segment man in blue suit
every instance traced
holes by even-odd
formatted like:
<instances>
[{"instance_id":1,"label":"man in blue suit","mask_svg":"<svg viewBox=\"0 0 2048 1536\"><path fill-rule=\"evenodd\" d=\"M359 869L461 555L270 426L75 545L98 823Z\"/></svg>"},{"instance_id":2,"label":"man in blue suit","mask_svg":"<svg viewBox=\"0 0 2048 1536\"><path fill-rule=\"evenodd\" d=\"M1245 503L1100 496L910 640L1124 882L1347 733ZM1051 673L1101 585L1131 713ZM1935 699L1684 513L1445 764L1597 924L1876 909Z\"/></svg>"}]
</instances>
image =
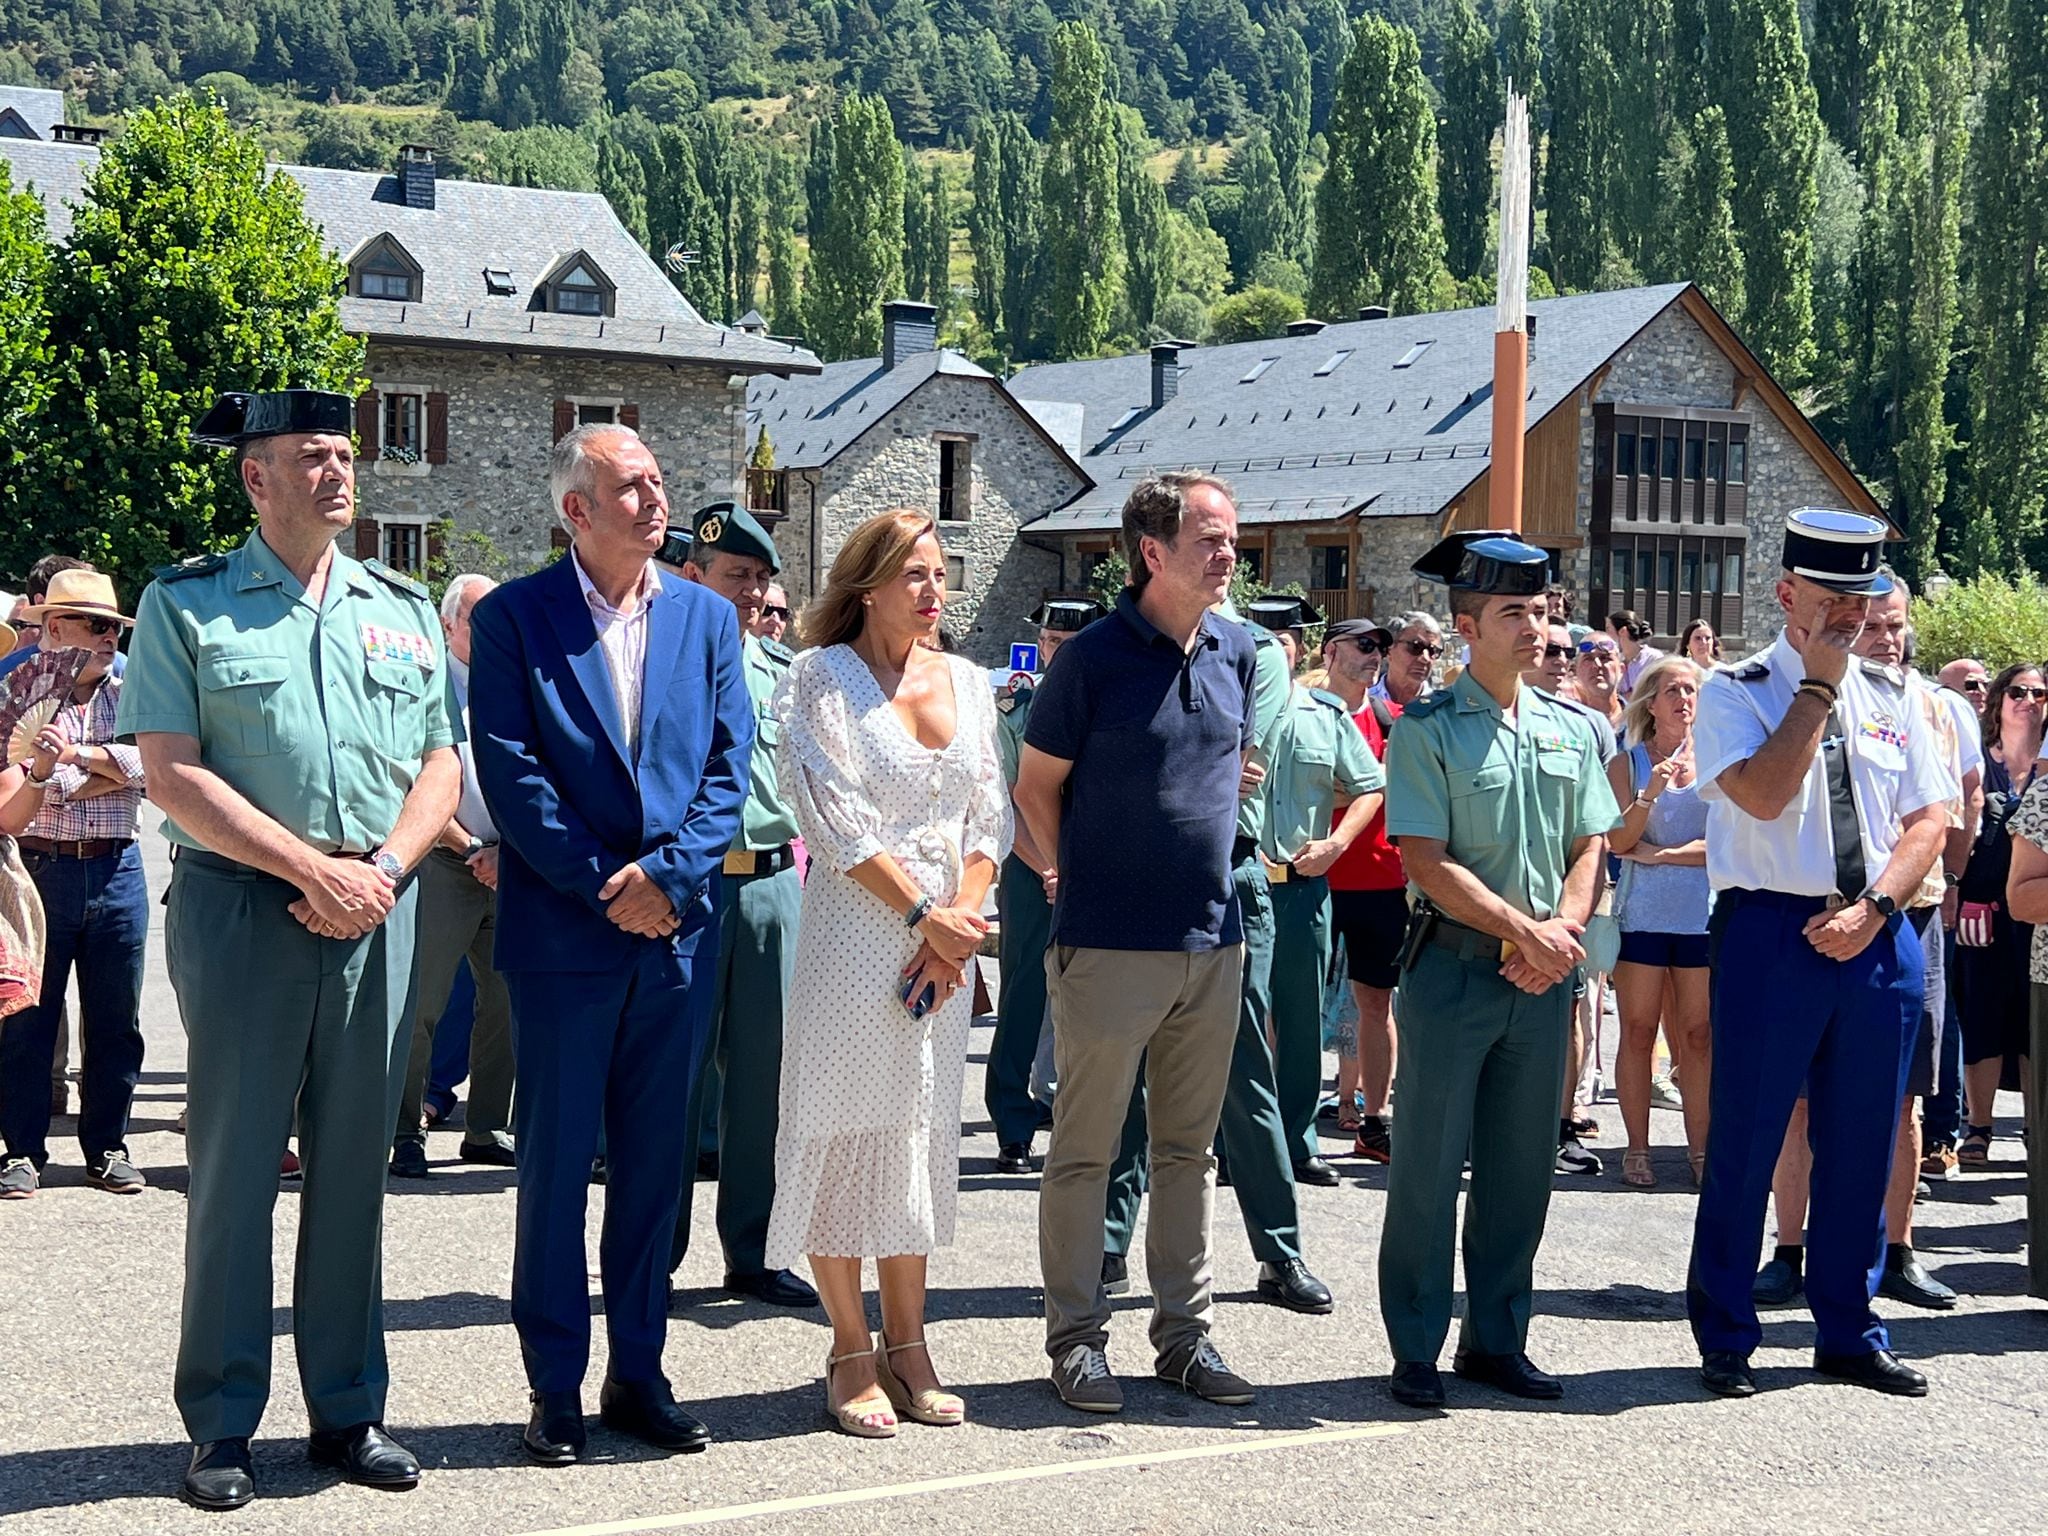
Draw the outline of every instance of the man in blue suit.
<instances>
[{"instance_id":1,"label":"man in blue suit","mask_svg":"<svg viewBox=\"0 0 2048 1536\"><path fill-rule=\"evenodd\" d=\"M709 1431L677 1404L662 1371L667 1263L693 1125L688 1111L709 1017L689 996L700 968L707 981L717 958L715 894L722 859L739 829L755 730L733 606L705 588L665 577L651 562L668 529L667 501L656 459L630 428L592 425L559 441L550 464L550 497L573 542L566 557L481 599L472 615L471 719L477 773L501 841L496 962L510 989L518 1081L514 1118L520 1172L511 1306L533 1395L523 1448L544 1465L575 1462L586 1446L580 1391L591 1341L583 1240L589 1169L603 1127L610 1171L600 1253L610 1358L599 1401L603 1423L667 1450L701 1451Z\"/></svg>"}]
</instances>

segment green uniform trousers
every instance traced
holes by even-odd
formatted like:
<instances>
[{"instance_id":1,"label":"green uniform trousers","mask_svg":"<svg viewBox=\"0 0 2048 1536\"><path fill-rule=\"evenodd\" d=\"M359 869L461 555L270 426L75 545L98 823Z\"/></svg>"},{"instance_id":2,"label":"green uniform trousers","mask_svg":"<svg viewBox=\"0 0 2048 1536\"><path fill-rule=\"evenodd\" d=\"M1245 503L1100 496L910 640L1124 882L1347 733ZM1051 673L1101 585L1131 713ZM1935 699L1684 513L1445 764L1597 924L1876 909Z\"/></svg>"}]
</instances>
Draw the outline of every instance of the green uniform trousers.
<instances>
[{"instance_id":1,"label":"green uniform trousers","mask_svg":"<svg viewBox=\"0 0 2048 1536\"><path fill-rule=\"evenodd\" d=\"M1013 854L1002 860L999 885L1000 953L997 1019L984 1078L984 1100L999 1144L1028 1142L1039 1128L1049 1122L1049 1112L1029 1096L1031 1073L1047 1011L1047 981L1044 957L1050 940L1052 911L1039 876Z\"/></svg>"},{"instance_id":2,"label":"green uniform trousers","mask_svg":"<svg viewBox=\"0 0 2048 1536\"><path fill-rule=\"evenodd\" d=\"M1491 1354L1520 1352L1527 1339L1533 1268L1551 1193L1573 987L1569 978L1535 997L1499 977L1498 942L1475 936L1466 954L1426 944L1413 967L1402 972L1397 999L1400 1112L1393 1125L1393 1153L1377 1272L1382 1314L1396 1363L1436 1361L1449 1330L1454 1282L1454 1235L1462 1167L1469 1153L1471 1172L1462 1239L1467 1302L1459 1347Z\"/></svg>"},{"instance_id":3,"label":"green uniform trousers","mask_svg":"<svg viewBox=\"0 0 2048 1536\"><path fill-rule=\"evenodd\" d=\"M1322 1037L1324 986L1332 956L1331 906L1326 878L1296 876L1271 886L1274 931L1271 984L1274 1060L1280 1117L1289 1157L1296 1164L1320 1154L1315 1116L1323 1082Z\"/></svg>"},{"instance_id":4,"label":"green uniform trousers","mask_svg":"<svg viewBox=\"0 0 2048 1536\"><path fill-rule=\"evenodd\" d=\"M2037 983L2030 986L2031 1011L2029 1064L2031 1083L2022 1085L2030 1093L2034 1127L2028 1139L2027 1227L2030 1295L2048 1300L2048 1135L2042 1130L2042 1107L2048 1104L2048 985Z\"/></svg>"},{"instance_id":5,"label":"green uniform trousers","mask_svg":"<svg viewBox=\"0 0 2048 1536\"><path fill-rule=\"evenodd\" d=\"M1297 1193L1274 1081L1274 1063L1264 1027L1271 1006L1270 975L1275 949L1273 892L1256 853L1233 866L1233 883L1241 911L1245 957L1237 1033L1215 1146L1227 1167L1254 1254L1261 1262L1277 1263L1302 1258ZM1134 1092L1106 1201L1105 1253L1128 1255L1146 1175L1146 1116L1142 1073Z\"/></svg>"},{"instance_id":6,"label":"green uniform trousers","mask_svg":"<svg viewBox=\"0 0 2048 1536\"><path fill-rule=\"evenodd\" d=\"M785 1003L792 977L802 896L801 877L793 865L770 875L721 875L718 963L709 992L712 1012L710 1054L719 1071L698 1073L698 1101L690 1107L690 1124L702 1124L705 1094L715 1091L720 1154L716 1222L728 1272L754 1274L764 1270L766 1236L775 1190L775 1147L778 1127ZM697 1156L694 1145L687 1157L669 1270L679 1268L689 1246Z\"/></svg>"},{"instance_id":7,"label":"green uniform trousers","mask_svg":"<svg viewBox=\"0 0 2048 1536\"><path fill-rule=\"evenodd\" d=\"M301 1382L313 1430L337 1430L384 1418L388 1375L382 1323L381 1220L388 1160L414 1014L417 881L403 883L391 914L367 936L351 941L316 938L286 910L299 893L284 881L215 856L180 848L169 887L165 931L167 965L188 1037L186 1275L174 1392L188 1434L195 1443L254 1434L267 1404L272 1354L272 1221L281 1159L296 1116L304 1170L293 1295L293 1332Z\"/></svg>"},{"instance_id":8,"label":"green uniform trousers","mask_svg":"<svg viewBox=\"0 0 2048 1536\"><path fill-rule=\"evenodd\" d=\"M494 963L496 894L476 879L459 854L437 846L419 866L418 1006L397 1121L397 1135L423 1135L423 1098L432 1058L434 1037L462 961L467 958L475 988L464 1140L481 1144L510 1127L514 1075L508 990Z\"/></svg>"}]
</instances>

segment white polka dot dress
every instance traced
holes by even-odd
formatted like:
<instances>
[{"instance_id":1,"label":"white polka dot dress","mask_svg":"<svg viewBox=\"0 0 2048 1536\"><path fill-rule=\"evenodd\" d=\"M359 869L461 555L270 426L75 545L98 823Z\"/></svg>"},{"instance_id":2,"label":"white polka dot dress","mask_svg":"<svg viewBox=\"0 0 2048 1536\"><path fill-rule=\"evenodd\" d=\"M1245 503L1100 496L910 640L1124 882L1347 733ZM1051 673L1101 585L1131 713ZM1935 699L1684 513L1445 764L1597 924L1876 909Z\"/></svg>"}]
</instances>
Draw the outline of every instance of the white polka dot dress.
<instances>
[{"instance_id":1,"label":"white polka dot dress","mask_svg":"<svg viewBox=\"0 0 2048 1536\"><path fill-rule=\"evenodd\" d=\"M993 693L982 669L950 656L958 720L953 740L944 749L923 748L907 730L859 655L841 644L798 655L771 706L782 726L779 768L812 859L803 899L793 980L786 1012L774 1200L765 1249L769 1268L791 1267L802 1254L879 1257L926 1253L952 1241L957 1203L959 1116L973 988L964 986L941 1008L914 1022L899 1000L900 974L920 944L898 914L844 872L886 850L924 892L945 903L957 893L962 862L978 853L999 863L1011 840L1010 807L997 753Z\"/></svg>"}]
</instances>

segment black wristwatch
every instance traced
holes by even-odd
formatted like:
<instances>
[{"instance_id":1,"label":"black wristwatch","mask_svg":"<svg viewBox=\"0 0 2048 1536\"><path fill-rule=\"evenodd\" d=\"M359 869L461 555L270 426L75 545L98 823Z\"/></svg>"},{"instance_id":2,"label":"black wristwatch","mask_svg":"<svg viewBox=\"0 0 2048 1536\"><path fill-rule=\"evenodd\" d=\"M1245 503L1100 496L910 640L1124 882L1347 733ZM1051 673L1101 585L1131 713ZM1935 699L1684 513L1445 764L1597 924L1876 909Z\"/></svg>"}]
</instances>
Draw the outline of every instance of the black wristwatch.
<instances>
[{"instance_id":1,"label":"black wristwatch","mask_svg":"<svg viewBox=\"0 0 2048 1536\"><path fill-rule=\"evenodd\" d=\"M1878 912L1882 918L1888 920L1896 915L1899 910L1897 903L1891 896L1876 890L1866 892L1861 899L1870 903Z\"/></svg>"},{"instance_id":2,"label":"black wristwatch","mask_svg":"<svg viewBox=\"0 0 2048 1536\"><path fill-rule=\"evenodd\" d=\"M487 845L483 839L471 834L461 856L466 862L484 849Z\"/></svg>"}]
</instances>

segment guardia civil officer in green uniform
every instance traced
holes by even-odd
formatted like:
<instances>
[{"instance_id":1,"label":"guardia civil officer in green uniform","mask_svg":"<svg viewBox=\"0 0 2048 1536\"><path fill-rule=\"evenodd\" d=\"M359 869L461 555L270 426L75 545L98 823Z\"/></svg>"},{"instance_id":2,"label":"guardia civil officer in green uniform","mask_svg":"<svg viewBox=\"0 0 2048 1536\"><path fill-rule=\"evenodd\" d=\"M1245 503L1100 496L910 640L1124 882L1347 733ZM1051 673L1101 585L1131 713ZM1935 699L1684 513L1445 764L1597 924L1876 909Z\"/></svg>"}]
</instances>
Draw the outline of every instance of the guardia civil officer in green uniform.
<instances>
[{"instance_id":1,"label":"guardia civil officer in green uniform","mask_svg":"<svg viewBox=\"0 0 2048 1536\"><path fill-rule=\"evenodd\" d=\"M1471 1160L1463 1243L1467 1307L1453 1368L1459 1375L1526 1398L1556 1399L1561 1383L1532 1364L1525 1352L1534 1262L1550 1196L1573 988L1609 831L1619 819L1588 720L1520 681L1539 659L1547 636L1545 553L1505 534L1480 531L1446 538L1412 567L1420 577L1447 585L1458 635L1470 648L1470 662L1455 684L1410 706L1387 744L1387 833L1397 839L1418 904L1402 951L1398 1003L1400 1104L1378 1268L1382 1312L1395 1360L1391 1392L1403 1404L1435 1407L1445 1400L1436 1362L1451 1319L1456 1214L1462 1164Z\"/></svg>"},{"instance_id":2,"label":"guardia civil officer in green uniform","mask_svg":"<svg viewBox=\"0 0 2048 1536\"><path fill-rule=\"evenodd\" d=\"M1239 1021L1217 1134L1218 1180L1233 1185L1253 1254L1260 1264L1256 1292L1263 1300L1303 1313L1324 1314L1335 1308L1331 1291L1304 1263L1296 1176L1334 1184L1337 1176L1325 1164L1298 1169L1283 1126L1267 1025L1271 1010L1276 913L1259 843L1267 823L1271 765L1289 703L1291 666L1275 631L1250 620L1225 603L1220 611L1243 625L1254 641L1253 734L1232 855L1232 886L1240 911L1245 961L1241 983ZM1129 1291L1127 1258L1146 1175L1147 1123L1142 1073L1137 1084L1106 1196L1103 1283L1109 1295Z\"/></svg>"},{"instance_id":3,"label":"guardia civil officer in green uniform","mask_svg":"<svg viewBox=\"0 0 2048 1536\"><path fill-rule=\"evenodd\" d=\"M1264 820L1260 848L1273 908L1274 932L1270 991L1275 1073L1280 1116L1297 1182L1334 1185L1338 1176L1320 1156L1315 1122L1322 1081L1323 988L1332 957L1331 905L1326 872L1365 829L1380 806L1385 777L1340 696L1292 683L1272 739L1264 789ZM1322 622L1322 615L1299 597L1275 593L1249 603L1252 620L1275 633L1293 674L1298 671L1307 648L1307 629Z\"/></svg>"},{"instance_id":4,"label":"guardia civil officer in green uniform","mask_svg":"<svg viewBox=\"0 0 2048 1536\"><path fill-rule=\"evenodd\" d=\"M418 1462L382 1429L388 1378L381 1313L381 1208L415 1005L415 867L450 819L461 788L454 709L437 612L424 587L377 562L352 559L335 546L356 511L350 398L336 393L226 394L194 430L196 442L232 447L258 526L243 546L162 571L141 600L116 729L138 745L174 851L165 928L167 964L188 1038L186 1277L174 1396L195 1448L181 1496L203 1509L238 1508L255 1493L248 1446L267 1404L272 1348L272 1218L278 1166L297 1115L304 1174L292 1325L317 1462L374 1487L412 1487Z\"/></svg>"},{"instance_id":5,"label":"guardia civil officer in green uniform","mask_svg":"<svg viewBox=\"0 0 2048 1536\"><path fill-rule=\"evenodd\" d=\"M715 1091L720 1170L716 1222L725 1258L724 1290L786 1307L816 1306L814 1287L791 1271L765 1267L765 1240L773 1199L785 998L790 986L802 892L791 843L799 835L793 812L778 785L776 757L781 728L769 704L793 657L783 645L752 634L770 583L781 567L768 531L749 512L728 500L698 511L685 549L664 549L661 558L677 555L683 576L726 597L738 610L743 675L756 713L757 741L739 834L725 857L719 892L719 956L712 986L692 988L692 1004L711 1010L711 1048L718 1071L698 1074L699 1095ZM697 1157L692 1149L670 1258L673 1275L688 1250ZM702 1125L706 1105L691 1106L690 1124Z\"/></svg>"},{"instance_id":6,"label":"guardia civil officer in green uniform","mask_svg":"<svg viewBox=\"0 0 2048 1536\"><path fill-rule=\"evenodd\" d=\"M1003 860L999 882L1000 954L997 1021L984 1080L984 1097L998 1141L997 1170L1004 1173L1030 1173L1031 1142L1038 1128L1050 1123L1050 1110L1032 1099L1029 1091L1031 1071L1046 1014L1047 994L1044 957L1051 933L1051 897L1056 886L1053 858L1036 848L1020 814L1014 850ZM1105 613L1102 604L1091 599L1048 600L1031 616L1038 629L1038 671L1042 675L1063 642ZM997 700L999 753L1007 785L1014 790L1034 690L1030 682L1018 681L1003 690Z\"/></svg>"}]
</instances>

